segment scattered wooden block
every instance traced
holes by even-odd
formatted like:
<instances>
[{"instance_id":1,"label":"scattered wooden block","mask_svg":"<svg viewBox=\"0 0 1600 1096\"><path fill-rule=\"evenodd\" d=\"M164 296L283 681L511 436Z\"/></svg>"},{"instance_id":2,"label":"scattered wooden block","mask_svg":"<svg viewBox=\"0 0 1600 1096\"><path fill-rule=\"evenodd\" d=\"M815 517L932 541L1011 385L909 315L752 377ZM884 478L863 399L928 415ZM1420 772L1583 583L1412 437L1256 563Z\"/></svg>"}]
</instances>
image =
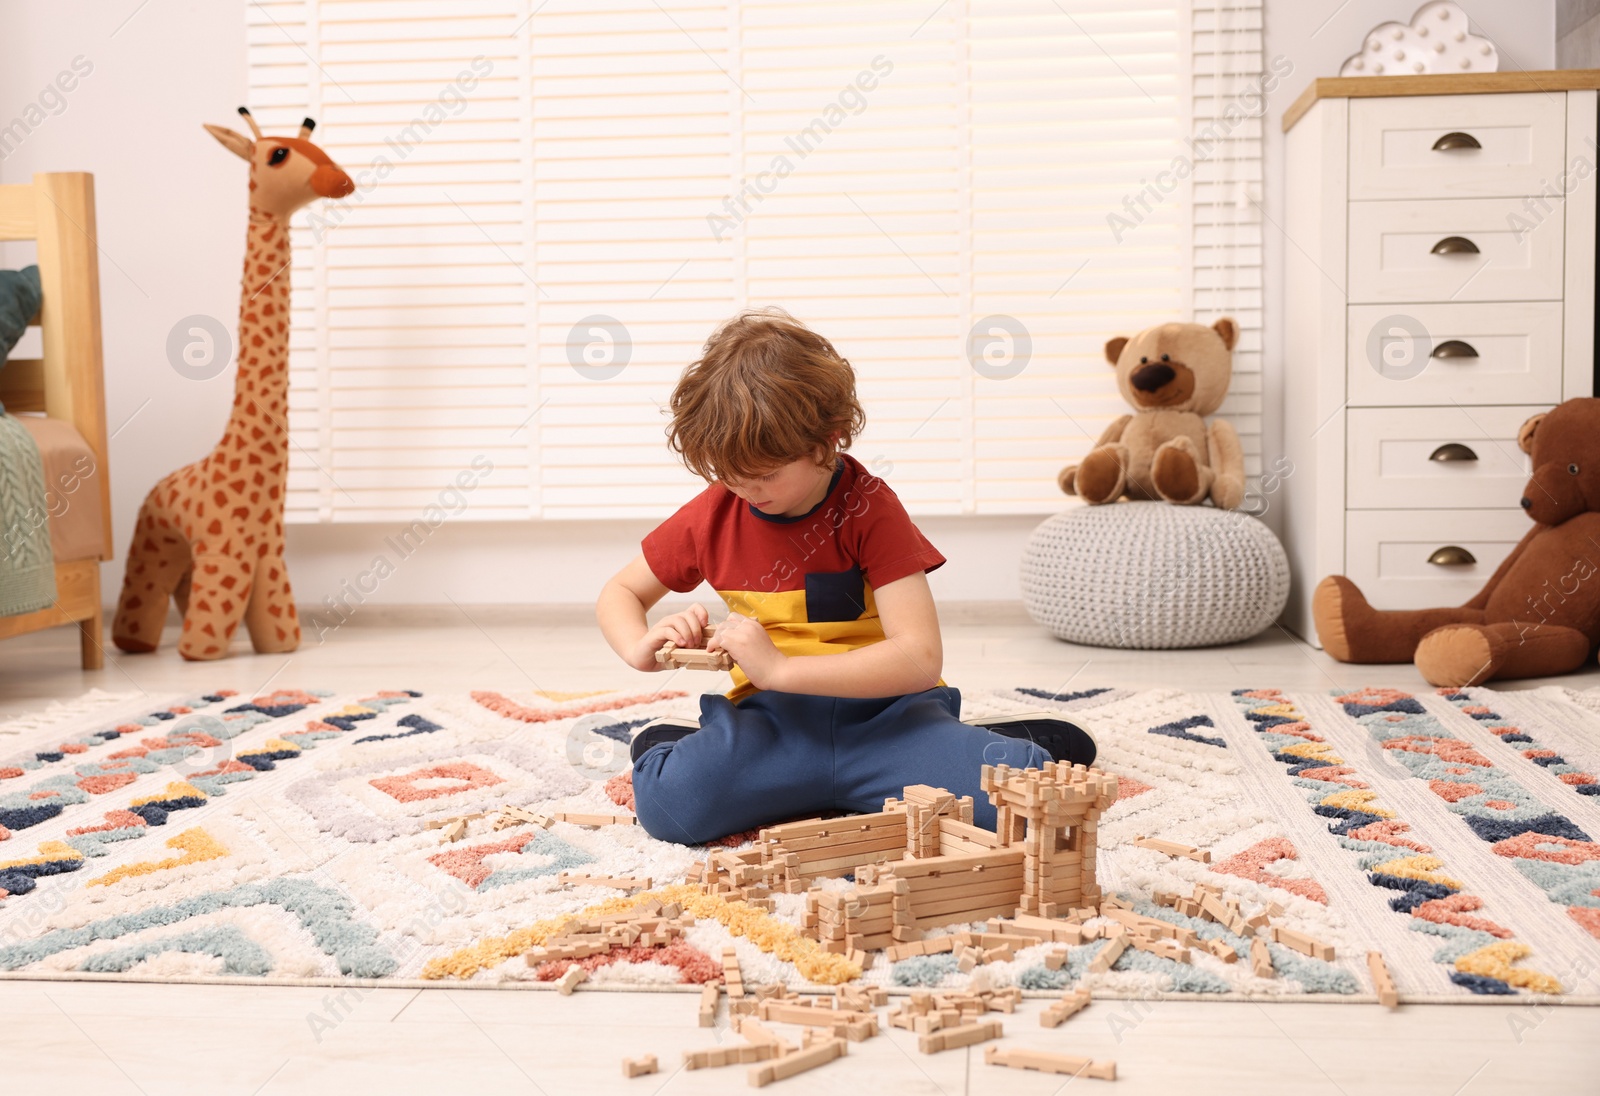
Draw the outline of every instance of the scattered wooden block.
<instances>
[{"instance_id":1,"label":"scattered wooden block","mask_svg":"<svg viewBox=\"0 0 1600 1096\"><path fill-rule=\"evenodd\" d=\"M633 1078L658 1072L658 1061L655 1055L645 1055L637 1059L623 1058L622 1063L623 1075L627 1078Z\"/></svg>"},{"instance_id":2,"label":"scattered wooden block","mask_svg":"<svg viewBox=\"0 0 1600 1096\"><path fill-rule=\"evenodd\" d=\"M632 815L626 815L574 812L554 812L551 817L556 821L563 821L578 825L598 827L609 825L636 825L638 820Z\"/></svg>"},{"instance_id":3,"label":"scattered wooden block","mask_svg":"<svg viewBox=\"0 0 1600 1096\"><path fill-rule=\"evenodd\" d=\"M732 945L722 948L721 959L726 989L730 999L743 998L745 994L741 969L738 961L736 949Z\"/></svg>"},{"instance_id":4,"label":"scattered wooden block","mask_svg":"<svg viewBox=\"0 0 1600 1096\"><path fill-rule=\"evenodd\" d=\"M560 883L571 885L592 885L624 890L647 890L652 886L652 880L647 877L642 879L627 877L597 876L563 871L557 876Z\"/></svg>"},{"instance_id":5,"label":"scattered wooden block","mask_svg":"<svg viewBox=\"0 0 1600 1096\"><path fill-rule=\"evenodd\" d=\"M1275 970L1272 963L1269 949L1264 939L1257 937L1252 939L1250 952L1253 972L1256 976L1269 978L1275 976Z\"/></svg>"},{"instance_id":6,"label":"scattered wooden block","mask_svg":"<svg viewBox=\"0 0 1600 1096\"><path fill-rule=\"evenodd\" d=\"M458 818L451 821L445 826L441 843L454 843L466 835L468 823L465 819Z\"/></svg>"},{"instance_id":7,"label":"scattered wooden block","mask_svg":"<svg viewBox=\"0 0 1600 1096\"><path fill-rule=\"evenodd\" d=\"M919 1050L926 1055L972 1045L998 1038L1003 1034L1002 1023L997 1020L975 1022L925 1034L919 1037Z\"/></svg>"},{"instance_id":8,"label":"scattered wooden block","mask_svg":"<svg viewBox=\"0 0 1600 1096\"><path fill-rule=\"evenodd\" d=\"M493 824L492 828L497 831L513 826L528 824L536 825L546 829L553 824L554 819L545 814L514 806L506 806L499 809L499 813Z\"/></svg>"},{"instance_id":9,"label":"scattered wooden block","mask_svg":"<svg viewBox=\"0 0 1600 1096\"><path fill-rule=\"evenodd\" d=\"M580 966L573 965L556 982L557 987L562 995L570 995L579 984L588 979L588 972Z\"/></svg>"},{"instance_id":10,"label":"scattered wooden block","mask_svg":"<svg viewBox=\"0 0 1600 1096\"><path fill-rule=\"evenodd\" d=\"M1072 1076L1080 1076L1114 1081L1116 1077L1116 1063L1112 1060L1092 1060L1088 1058L1021 1048L987 1047L984 1056L986 1064Z\"/></svg>"},{"instance_id":11,"label":"scattered wooden block","mask_svg":"<svg viewBox=\"0 0 1600 1096\"><path fill-rule=\"evenodd\" d=\"M1237 962L1238 954L1235 948L1220 939L1212 939L1205 942L1204 946L1212 954L1226 964L1231 964Z\"/></svg>"},{"instance_id":12,"label":"scattered wooden block","mask_svg":"<svg viewBox=\"0 0 1600 1096\"><path fill-rule=\"evenodd\" d=\"M1399 1003L1398 993L1384 959L1379 951L1368 951L1367 961L1375 990L1383 1007L1391 1009L1397 1008Z\"/></svg>"},{"instance_id":13,"label":"scattered wooden block","mask_svg":"<svg viewBox=\"0 0 1600 1096\"><path fill-rule=\"evenodd\" d=\"M1236 906L1231 907L1215 894L1205 893L1199 900L1200 912L1201 916L1223 925L1236 935L1245 936L1249 935L1249 929L1243 916Z\"/></svg>"},{"instance_id":14,"label":"scattered wooden block","mask_svg":"<svg viewBox=\"0 0 1600 1096\"><path fill-rule=\"evenodd\" d=\"M1188 858L1206 864L1211 863L1211 855L1209 851L1204 851L1191 846L1165 840L1139 836L1133 841L1134 845L1162 852L1170 856Z\"/></svg>"},{"instance_id":15,"label":"scattered wooden block","mask_svg":"<svg viewBox=\"0 0 1600 1096\"><path fill-rule=\"evenodd\" d=\"M775 1049L775 1057L783 1057L793 1052L795 1048L793 1044L779 1037L753 1016L738 1017L735 1030L750 1043L761 1045L772 1045Z\"/></svg>"},{"instance_id":16,"label":"scattered wooden block","mask_svg":"<svg viewBox=\"0 0 1600 1096\"><path fill-rule=\"evenodd\" d=\"M771 1043L761 1044L746 1043L683 1051L685 1071L706 1068L716 1068L738 1064L749 1064L777 1057L777 1046Z\"/></svg>"},{"instance_id":17,"label":"scattered wooden block","mask_svg":"<svg viewBox=\"0 0 1600 1096\"><path fill-rule=\"evenodd\" d=\"M1157 918L1149 917L1123 910L1111 909L1104 915L1114 923L1148 937L1170 939L1183 946L1193 946L1199 943L1197 934L1191 929Z\"/></svg>"},{"instance_id":18,"label":"scattered wooden block","mask_svg":"<svg viewBox=\"0 0 1600 1096\"><path fill-rule=\"evenodd\" d=\"M1130 946L1173 961L1188 964L1192 963L1191 951L1169 939L1155 939L1142 934L1132 933L1123 938Z\"/></svg>"},{"instance_id":19,"label":"scattered wooden block","mask_svg":"<svg viewBox=\"0 0 1600 1096\"><path fill-rule=\"evenodd\" d=\"M1273 938L1276 942L1308 956L1330 962L1335 959L1335 951L1332 946L1325 944L1306 934L1279 926L1273 926Z\"/></svg>"},{"instance_id":20,"label":"scattered wooden block","mask_svg":"<svg viewBox=\"0 0 1600 1096\"><path fill-rule=\"evenodd\" d=\"M1089 972L1102 973L1110 971L1113 965L1121 956L1128 946L1128 936L1122 935L1110 940L1096 955L1089 967Z\"/></svg>"},{"instance_id":21,"label":"scattered wooden block","mask_svg":"<svg viewBox=\"0 0 1600 1096\"><path fill-rule=\"evenodd\" d=\"M787 1078L818 1067L848 1054L847 1045L843 1039L831 1038L806 1048L752 1068L748 1074L748 1083L754 1087L762 1087L775 1081Z\"/></svg>"},{"instance_id":22,"label":"scattered wooden block","mask_svg":"<svg viewBox=\"0 0 1600 1096\"><path fill-rule=\"evenodd\" d=\"M467 822L485 817L485 812L474 812L468 814L430 820L425 825L425 829L436 829L449 827L458 822Z\"/></svg>"},{"instance_id":23,"label":"scattered wooden block","mask_svg":"<svg viewBox=\"0 0 1600 1096\"><path fill-rule=\"evenodd\" d=\"M715 983L707 983L702 985L702 993L698 1017L699 1027L713 1027L715 1023L715 1016L720 993Z\"/></svg>"},{"instance_id":24,"label":"scattered wooden block","mask_svg":"<svg viewBox=\"0 0 1600 1096\"><path fill-rule=\"evenodd\" d=\"M1065 992L1061 1000L1045 1007L1040 1016L1041 1026L1048 1028L1058 1027L1067 1019L1087 1006L1091 1001L1090 991L1086 988L1081 988L1074 991Z\"/></svg>"},{"instance_id":25,"label":"scattered wooden block","mask_svg":"<svg viewBox=\"0 0 1600 1096\"><path fill-rule=\"evenodd\" d=\"M892 945L886 951L892 963L916 956L937 954L952 951L957 945L956 937L949 935Z\"/></svg>"}]
</instances>

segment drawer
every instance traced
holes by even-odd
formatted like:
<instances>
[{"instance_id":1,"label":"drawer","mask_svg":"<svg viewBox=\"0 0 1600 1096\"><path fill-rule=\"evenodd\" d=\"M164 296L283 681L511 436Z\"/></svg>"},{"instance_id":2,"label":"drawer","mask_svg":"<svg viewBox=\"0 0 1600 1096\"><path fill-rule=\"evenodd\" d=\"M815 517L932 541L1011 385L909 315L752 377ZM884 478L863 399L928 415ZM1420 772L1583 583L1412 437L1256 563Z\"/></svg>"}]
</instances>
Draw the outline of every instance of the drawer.
<instances>
[{"instance_id":1,"label":"drawer","mask_svg":"<svg viewBox=\"0 0 1600 1096\"><path fill-rule=\"evenodd\" d=\"M1543 193L1548 185L1558 185L1565 158L1566 96L1531 93L1353 99L1350 104L1350 136L1349 197L1353 199L1519 197Z\"/></svg>"},{"instance_id":2,"label":"drawer","mask_svg":"<svg viewBox=\"0 0 1600 1096\"><path fill-rule=\"evenodd\" d=\"M1518 429L1527 418L1549 407L1521 407L1350 409L1347 418L1347 505L1352 509L1419 509L1516 508L1532 471L1529 460L1516 445Z\"/></svg>"},{"instance_id":3,"label":"drawer","mask_svg":"<svg viewBox=\"0 0 1600 1096\"><path fill-rule=\"evenodd\" d=\"M1509 509L1479 510L1443 510L1419 512L1349 510L1346 514L1346 572L1374 606L1387 609L1404 609L1459 605L1471 599L1533 525L1514 503ZM1429 562L1430 555L1449 546L1466 550L1476 562L1449 565Z\"/></svg>"},{"instance_id":4,"label":"drawer","mask_svg":"<svg viewBox=\"0 0 1600 1096\"><path fill-rule=\"evenodd\" d=\"M1562 401L1563 305L1556 302L1497 302L1478 304L1351 305L1347 310L1348 398L1352 407L1368 406L1554 404Z\"/></svg>"},{"instance_id":5,"label":"drawer","mask_svg":"<svg viewBox=\"0 0 1600 1096\"><path fill-rule=\"evenodd\" d=\"M1350 303L1560 300L1563 286L1563 209L1559 200L1550 200L1554 211L1542 217L1525 209L1521 199L1448 199L1350 203L1349 208L1349 299ZM1437 253L1453 246L1463 250Z\"/></svg>"}]
</instances>

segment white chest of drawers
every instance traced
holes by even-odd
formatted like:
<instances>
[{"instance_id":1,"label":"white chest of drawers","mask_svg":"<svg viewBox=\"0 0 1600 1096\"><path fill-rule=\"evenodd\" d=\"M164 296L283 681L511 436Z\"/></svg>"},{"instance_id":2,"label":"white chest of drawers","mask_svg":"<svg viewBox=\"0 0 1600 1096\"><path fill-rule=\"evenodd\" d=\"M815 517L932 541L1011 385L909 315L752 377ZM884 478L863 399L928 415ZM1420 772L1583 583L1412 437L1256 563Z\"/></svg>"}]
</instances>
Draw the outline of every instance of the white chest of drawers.
<instances>
[{"instance_id":1,"label":"white chest of drawers","mask_svg":"<svg viewBox=\"0 0 1600 1096\"><path fill-rule=\"evenodd\" d=\"M1595 395L1596 241L1600 161L1596 94L1600 71L1318 80L1286 115L1285 454L1291 464L1278 490L1293 581L1285 623L1314 643L1310 595L1323 575L1346 574L1381 609L1464 603L1477 591L1530 526L1518 503L1529 468L1515 441L1522 420L1569 397Z\"/></svg>"}]
</instances>

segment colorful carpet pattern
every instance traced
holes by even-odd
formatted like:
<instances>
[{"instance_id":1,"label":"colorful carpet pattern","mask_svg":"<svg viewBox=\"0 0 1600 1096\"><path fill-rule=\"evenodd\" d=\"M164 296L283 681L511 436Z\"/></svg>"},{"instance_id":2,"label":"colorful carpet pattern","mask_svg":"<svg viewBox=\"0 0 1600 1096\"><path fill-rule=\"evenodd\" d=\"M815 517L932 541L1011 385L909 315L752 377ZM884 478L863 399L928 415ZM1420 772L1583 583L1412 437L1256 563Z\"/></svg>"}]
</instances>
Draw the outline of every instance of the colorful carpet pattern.
<instances>
[{"instance_id":1,"label":"colorful carpet pattern","mask_svg":"<svg viewBox=\"0 0 1600 1096\"><path fill-rule=\"evenodd\" d=\"M693 715L698 700L682 692L425 696L404 688L357 696L286 689L249 699L224 692L151 700L98 693L0 728L0 972L172 980L475 982L554 981L569 963L529 967L521 956L579 913L609 912L655 897L682 902L698 921L684 938L662 946L621 948L580 961L596 984L665 987L720 977L719 949L733 943L750 982L783 981L796 988L857 980L894 987L965 985L951 955L857 965L800 935L801 896L780 895L771 913L683 886L686 871L707 852L656 841L635 825L491 828L500 806L618 815L632 810L626 743L633 729L657 715ZM1121 794L1099 824L1101 884L1145 914L1183 925L1248 957L1249 943L1219 925L1152 904L1150 895L1213 884L1250 909L1276 903L1283 923L1336 947L1330 963L1273 944L1274 979L1196 949L1191 965L1130 948L1106 973L1088 970L1103 941L1073 948L1060 970L1047 969L1043 945L983 968L992 985L1047 991L1078 982L1111 996L1168 994L1369 1000L1366 952L1382 950L1405 1000L1521 997L1542 1003L1600 996L1600 692L1453 690L1416 694L1371 689L1344 695L1257 689L1218 694L1100 688L1061 694L1025 688L966 696L969 716L1048 706L1068 712L1094 732ZM1212 851L1210 865L1133 845L1136 836L1160 837ZM562 872L650 878L642 894L562 879ZM453 844L431 822L484 811Z\"/></svg>"}]
</instances>

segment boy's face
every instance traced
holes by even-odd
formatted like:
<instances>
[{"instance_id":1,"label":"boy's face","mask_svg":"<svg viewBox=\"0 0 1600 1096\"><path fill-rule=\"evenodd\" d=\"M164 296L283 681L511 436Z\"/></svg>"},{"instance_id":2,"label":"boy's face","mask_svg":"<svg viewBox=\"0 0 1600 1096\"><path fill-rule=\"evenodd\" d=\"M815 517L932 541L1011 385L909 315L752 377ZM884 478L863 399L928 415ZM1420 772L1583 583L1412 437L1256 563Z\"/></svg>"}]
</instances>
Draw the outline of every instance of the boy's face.
<instances>
[{"instance_id":1,"label":"boy's face","mask_svg":"<svg viewBox=\"0 0 1600 1096\"><path fill-rule=\"evenodd\" d=\"M824 453L819 449L816 455L803 457L779 466L758 477L721 480L727 489L765 514L784 517L799 516L814 508L826 495L833 471L833 462L817 463Z\"/></svg>"}]
</instances>

